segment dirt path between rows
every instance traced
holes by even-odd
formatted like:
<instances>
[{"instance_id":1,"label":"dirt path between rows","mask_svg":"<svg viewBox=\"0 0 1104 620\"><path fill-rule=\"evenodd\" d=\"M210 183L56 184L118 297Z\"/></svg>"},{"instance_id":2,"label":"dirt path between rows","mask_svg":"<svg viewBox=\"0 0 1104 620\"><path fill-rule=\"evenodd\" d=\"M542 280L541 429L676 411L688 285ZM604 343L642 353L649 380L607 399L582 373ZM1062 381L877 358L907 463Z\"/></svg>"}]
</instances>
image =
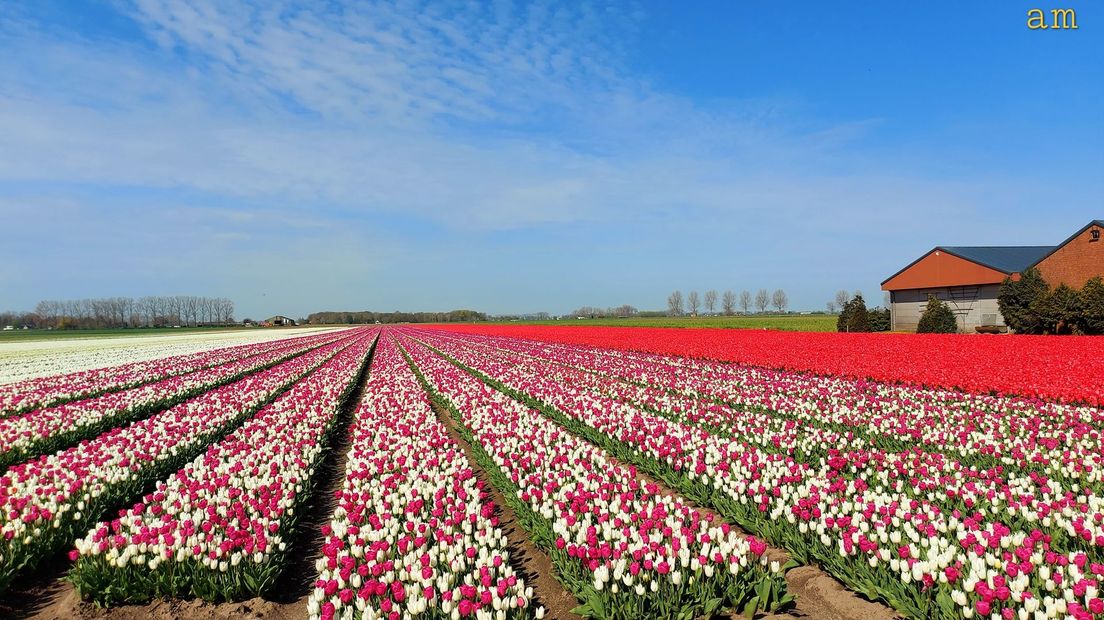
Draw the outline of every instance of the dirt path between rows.
<instances>
[{"instance_id":1,"label":"dirt path between rows","mask_svg":"<svg viewBox=\"0 0 1104 620\"><path fill-rule=\"evenodd\" d=\"M545 606L547 618L573 620L581 620L581 617L570 612L578 603L574 596L563 587L554 575L554 569L551 559L533 543L531 538L518 522L515 513L507 504L501 491L491 483L487 474L475 461L472 446L458 433L458 424L449 413L434 403L433 407L439 419L446 428L451 439L460 447L476 475L477 479L483 482L498 510L499 526L507 537L515 570L523 577L527 585L533 588L535 606Z\"/></svg>"}]
</instances>

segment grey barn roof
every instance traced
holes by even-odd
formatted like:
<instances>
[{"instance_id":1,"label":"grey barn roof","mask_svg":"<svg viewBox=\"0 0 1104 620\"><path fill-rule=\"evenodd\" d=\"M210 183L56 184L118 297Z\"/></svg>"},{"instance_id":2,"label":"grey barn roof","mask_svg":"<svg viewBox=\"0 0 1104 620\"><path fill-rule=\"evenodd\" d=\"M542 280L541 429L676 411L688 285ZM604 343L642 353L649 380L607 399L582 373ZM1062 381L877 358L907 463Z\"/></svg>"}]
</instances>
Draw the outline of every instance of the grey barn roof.
<instances>
[{"instance_id":1,"label":"grey barn roof","mask_svg":"<svg viewBox=\"0 0 1104 620\"><path fill-rule=\"evenodd\" d=\"M936 249L1009 274L1023 271L1037 262L1057 248L1057 246L941 246Z\"/></svg>"}]
</instances>

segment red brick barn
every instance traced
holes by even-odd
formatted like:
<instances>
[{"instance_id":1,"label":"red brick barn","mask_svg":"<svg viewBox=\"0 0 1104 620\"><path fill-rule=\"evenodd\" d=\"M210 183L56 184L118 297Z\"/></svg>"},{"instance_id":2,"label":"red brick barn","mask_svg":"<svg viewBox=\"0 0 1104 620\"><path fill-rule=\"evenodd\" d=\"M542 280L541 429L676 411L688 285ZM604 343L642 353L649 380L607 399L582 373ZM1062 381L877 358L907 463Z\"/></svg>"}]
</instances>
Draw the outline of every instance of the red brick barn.
<instances>
[{"instance_id":1,"label":"red brick barn","mask_svg":"<svg viewBox=\"0 0 1104 620\"><path fill-rule=\"evenodd\" d=\"M1090 278L1104 273L1104 220L1094 220L1058 246L937 246L881 283L883 290L890 292L891 321L893 330L914 331L930 294L947 302L958 318L961 331L971 331L982 325L1005 325L997 304L1000 283L1007 277L1018 278L1020 273L1030 267L1037 267L1052 288L1061 282L1078 289Z\"/></svg>"}]
</instances>

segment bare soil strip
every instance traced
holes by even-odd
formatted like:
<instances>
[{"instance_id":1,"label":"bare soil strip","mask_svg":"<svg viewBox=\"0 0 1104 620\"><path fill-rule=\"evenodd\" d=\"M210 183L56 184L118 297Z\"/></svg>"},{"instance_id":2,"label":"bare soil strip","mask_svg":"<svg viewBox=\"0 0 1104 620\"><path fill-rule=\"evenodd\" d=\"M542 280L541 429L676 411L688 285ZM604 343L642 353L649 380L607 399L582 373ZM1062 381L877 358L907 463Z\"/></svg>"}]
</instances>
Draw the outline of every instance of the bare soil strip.
<instances>
[{"instance_id":1,"label":"bare soil strip","mask_svg":"<svg viewBox=\"0 0 1104 620\"><path fill-rule=\"evenodd\" d=\"M288 564L282 572L268 598L274 602L297 605L302 611L301 617L306 617L306 603L313 590L317 573L314 562L321 556L321 549L326 540L321 528L329 522L337 503L334 495L343 485L347 460L352 441L349 431L364 391L377 343L370 353L361 372L355 380L355 387L343 403L335 423L334 434L324 459L315 473L315 491L305 506L294 535L289 544L292 551Z\"/></svg>"},{"instance_id":2,"label":"bare soil strip","mask_svg":"<svg viewBox=\"0 0 1104 620\"><path fill-rule=\"evenodd\" d=\"M478 480L482 481L497 509L500 527L507 537L511 554L511 562L534 593L534 607L545 606L546 618L576 620L582 618L570 611L580 603L566 590L554 576L554 567L549 557L533 543L529 535L518 523L515 515L499 489L492 485L487 474L476 462L471 446L457 431L457 423L447 411L443 410L434 402L433 407L440 421L444 424L450 437L463 451Z\"/></svg>"}]
</instances>

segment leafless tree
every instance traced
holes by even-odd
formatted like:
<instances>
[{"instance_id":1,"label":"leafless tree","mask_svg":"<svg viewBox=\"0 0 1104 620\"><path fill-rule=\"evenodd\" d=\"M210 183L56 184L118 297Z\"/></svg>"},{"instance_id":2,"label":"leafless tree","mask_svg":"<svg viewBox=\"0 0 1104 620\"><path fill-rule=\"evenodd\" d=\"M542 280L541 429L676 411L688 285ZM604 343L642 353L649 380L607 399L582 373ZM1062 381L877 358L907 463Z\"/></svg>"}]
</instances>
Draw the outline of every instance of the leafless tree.
<instances>
[{"instance_id":1,"label":"leafless tree","mask_svg":"<svg viewBox=\"0 0 1104 620\"><path fill-rule=\"evenodd\" d=\"M706 309L709 314L714 314L718 295L717 291L711 289L704 294L704 302Z\"/></svg>"},{"instance_id":2,"label":"leafless tree","mask_svg":"<svg viewBox=\"0 0 1104 620\"><path fill-rule=\"evenodd\" d=\"M826 307L828 314L835 314L836 310L836 305L834 301L830 301L826 303Z\"/></svg>"},{"instance_id":3,"label":"leafless tree","mask_svg":"<svg viewBox=\"0 0 1104 620\"><path fill-rule=\"evenodd\" d=\"M624 318L634 316L638 313L638 309L631 305L625 304L612 309L612 314L617 317Z\"/></svg>"},{"instance_id":4,"label":"leafless tree","mask_svg":"<svg viewBox=\"0 0 1104 620\"><path fill-rule=\"evenodd\" d=\"M788 305L788 295L781 289L776 289L773 294L771 300L774 306L779 313L783 312Z\"/></svg>"},{"instance_id":5,"label":"leafless tree","mask_svg":"<svg viewBox=\"0 0 1104 620\"><path fill-rule=\"evenodd\" d=\"M736 295L730 290L726 290L723 295L722 300L722 310L725 315L733 315L735 311L736 301Z\"/></svg>"},{"instance_id":6,"label":"leafless tree","mask_svg":"<svg viewBox=\"0 0 1104 620\"><path fill-rule=\"evenodd\" d=\"M837 308L841 309L845 307L847 303L851 298L847 291L841 289L836 292L834 301Z\"/></svg>"},{"instance_id":7,"label":"leafless tree","mask_svg":"<svg viewBox=\"0 0 1104 620\"><path fill-rule=\"evenodd\" d=\"M747 290L742 290L740 294L739 302L743 313L748 314L750 308L752 303L752 297L751 293Z\"/></svg>"},{"instance_id":8,"label":"leafless tree","mask_svg":"<svg viewBox=\"0 0 1104 620\"><path fill-rule=\"evenodd\" d=\"M677 290L670 294L667 301L668 305L668 314L671 316L680 316L683 311L683 299L681 291Z\"/></svg>"},{"instance_id":9,"label":"leafless tree","mask_svg":"<svg viewBox=\"0 0 1104 620\"><path fill-rule=\"evenodd\" d=\"M770 302L770 293L765 289L759 289L756 294L755 299L755 304L759 312L762 313L766 310Z\"/></svg>"},{"instance_id":10,"label":"leafless tree","mask_svg":"<svg viewBox=\"0 0 1104 620\"><path fill-rule=\"evenodd\" d=\"M227 298L220 298L220 314L219 314L221 322L226 323L234 323L234 305L233 301Z\"/></svg>"},{"instance_id":11,"label":"leafless tree","mask_svg":"<svg viewBox=\"0 0 1104 620\"><path fill-rule=\"evenodd\" d=\"M34 322L37 326L60 328L102 328L174 325L178 324L233 323L233 303L230 299L189 296L159 297L147 296L138 299L119 297L57 301L45 299L36 306Z\"/></svg>"},{"instance_id":12,"label":"leafless tree","mask_svg":"<svg viewBox=\"0 0 1104 620\"><path fill-rule=\"evenodd\" d=\"M697 291L691 291L687 297L688 304L691 314L696 316L698 313L700 305L700 299Z\"/></svg>"}]
</instances>

